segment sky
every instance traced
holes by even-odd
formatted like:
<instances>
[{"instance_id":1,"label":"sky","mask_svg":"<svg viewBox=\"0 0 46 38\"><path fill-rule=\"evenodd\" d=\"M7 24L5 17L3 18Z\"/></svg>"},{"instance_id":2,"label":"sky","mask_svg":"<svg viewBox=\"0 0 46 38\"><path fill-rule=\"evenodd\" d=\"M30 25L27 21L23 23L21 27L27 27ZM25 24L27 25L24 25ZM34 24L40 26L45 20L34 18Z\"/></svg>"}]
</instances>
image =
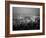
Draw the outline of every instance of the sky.
<instances>
[{"instance_id":1,"label":"sky","mask_svg":"<svg viewBox=\"0 0 46 38\"><path fill-rule=\"evenodd\" d=\"M33 8L21 7L13 7L13 13L14 17L17 16L24 16L22 17L29 16L39 16L40 14L40 8Z\"/></svg>"}]
</instances>

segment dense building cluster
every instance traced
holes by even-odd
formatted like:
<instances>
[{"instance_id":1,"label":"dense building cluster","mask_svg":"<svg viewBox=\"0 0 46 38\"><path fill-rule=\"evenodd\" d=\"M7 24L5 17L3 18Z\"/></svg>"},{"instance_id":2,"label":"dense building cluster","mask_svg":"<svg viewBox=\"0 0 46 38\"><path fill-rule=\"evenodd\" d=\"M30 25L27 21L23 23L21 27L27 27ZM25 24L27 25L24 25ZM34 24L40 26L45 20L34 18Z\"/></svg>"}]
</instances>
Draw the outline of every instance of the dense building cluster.
<instances>
[{"instance_id":1,"label":"dense building cluster","mask_svg":"<svg viewBox=\"0 0 46 38\"><path fill-rule=\"evenodd\" d=\"M21 17L23 16L19 16L15 18L13 18L13 30L35 30L40 29L40 17L38 16L34 16L28 17L30 16Z\"/></svg>"}]
</instances>

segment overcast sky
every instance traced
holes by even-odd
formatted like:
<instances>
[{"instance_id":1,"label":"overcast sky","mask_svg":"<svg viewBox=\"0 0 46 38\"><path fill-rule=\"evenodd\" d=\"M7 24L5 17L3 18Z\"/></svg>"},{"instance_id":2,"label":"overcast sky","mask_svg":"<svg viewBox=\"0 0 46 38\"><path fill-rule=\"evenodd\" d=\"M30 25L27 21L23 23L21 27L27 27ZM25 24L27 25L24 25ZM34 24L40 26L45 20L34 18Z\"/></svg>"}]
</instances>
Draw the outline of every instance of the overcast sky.
<instances>
[{"instance_id":1,"label":"overcast sky","mask_svg":"<svg viewBox=\"0 0 46 38\"><path fill-rule=\"evenodd\" d=\"M14 17L17 16L39 16L40 14L40 8L32 8L20 7L13 7L13 11Z\"/></svg>"}]
</instances>

